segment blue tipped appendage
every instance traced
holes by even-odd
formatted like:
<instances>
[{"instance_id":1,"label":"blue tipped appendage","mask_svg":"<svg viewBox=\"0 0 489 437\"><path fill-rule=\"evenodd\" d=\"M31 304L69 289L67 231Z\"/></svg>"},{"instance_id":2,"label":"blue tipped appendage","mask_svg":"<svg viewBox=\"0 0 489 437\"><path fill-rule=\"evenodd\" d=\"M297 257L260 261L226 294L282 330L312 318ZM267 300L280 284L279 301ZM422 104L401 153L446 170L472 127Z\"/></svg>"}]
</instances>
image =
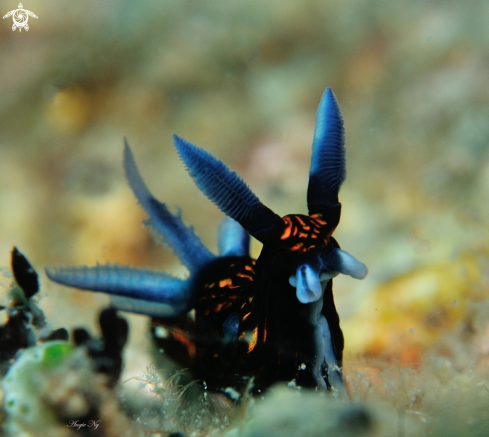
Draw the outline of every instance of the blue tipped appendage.
<instances>
[{"instance_id":1,"label":"blue tipped appendage","mask_svg":"<svg viewBox=\"0 0 489 437\"><path fill-rule=\"evenodd\" d=\"M198 188L228 216L239 222L246 221L254 209L260 207L261 203L241 178L236 173L231 171L229 167L206 151L196 146L176 135L173 135L174 143L179 155Z\"/></svg>"},{"instance_id":2,"label":"blue tipped appendage","mask_svg":"<svg viewBox=\"0 0 489 437\"><path fill-rule=\"evenodd\" d=\"M250 234L262 242L279 227L283 225L279 216L262 204L258 198L240 177L226 165L206 151L175 135L173 137L175 146L190 175L199 189L229 217L236 221Z\"/></svg>"},{"instance_id":3,"label":"blue tipped appendage","mask_svg":"<svg viewBox=\"0 0 489 437\"><path fill-rule=\"evenodd\" d=\"M171 214L165 204L160 202L153 197L143 180L138 170L131 150L126 140L125 142L124 153L124 168L127 180L135 196L140 204L150 217L144 222L150 227L163 237L164 241L173 248L176 255L189 270L192 273L197 271L204 265L211 261L215 257L203 244L199 238L195 234L192 229L184 225L179 214Z\"/></svg>"},{"instance_id":4,"label":"blue tipped appendage","mask_svg":"<svg viewBox=\"0 0 489 437\"><path fill-rule=\"evenodd\" d=\"M158 303L167 305L163 316L175 316L186 313L189 309L191 294L191 285L188 280L184 281L162 273L147 270L114 265L99 265L92 267L72 267L46 268L46 274L50 279L61 284L86 290L101 292L120 297L140 300L154 304ZM161 309L155 306L156 313L151 315L162 316Z\"/></svg>"},{"instance_id":5,"label":"blue tipped appendage","mask_svg":"<svg viewBox=\"0 0 489 437\"><path fill-rule=\"evenodd\" d=\"M344 123L338 103L330 87L328 87L323 94L317 111L311 161L309 185L308 190L308 204L322 204L331 205L338 202L338 192L346 176L346 161L345 140Z\"/></svg>"}]
</instances>

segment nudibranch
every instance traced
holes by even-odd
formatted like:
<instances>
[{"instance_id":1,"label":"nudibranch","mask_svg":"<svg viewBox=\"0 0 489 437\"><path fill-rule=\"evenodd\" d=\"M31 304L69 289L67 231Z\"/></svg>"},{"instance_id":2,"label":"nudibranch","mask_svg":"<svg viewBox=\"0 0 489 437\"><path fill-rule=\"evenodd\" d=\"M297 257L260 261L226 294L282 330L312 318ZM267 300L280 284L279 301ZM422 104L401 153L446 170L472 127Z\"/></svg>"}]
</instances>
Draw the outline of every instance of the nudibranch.
<instances>
[{"instance_id":1,"label":"nudibranch","mask_svg":"<svg viewBox=\"0 0 489 437\"><path fill-rule=\"evenodd\" d=\"M367 273L366 266L341 249L332 235L339 222L341 209L338 194L346 175L344 120L332 89L326 88L317 111L307 197L308 214L292 214L280 217L262 203L239 176L211 154L176 135L173 139L177 152L197 186L226 216L220 228L218 257L207 249L192 229L184 224L179 213L171 213L166 205L153 197L140 175L129 145L125 141L124 156L124 170L131 189L149 217L145 224L162 236L189 271L188 279L180 279L158 272L115 265L98 265L94 267L63 267L46 269L49 279L68 286L111 294L114 308L151 316L155 338L166 354L191 371L194 377L205 382L208 388L215 390L231 389L242 391L250 379L254 377L254 391L258 392L278 382L293 382L298 386L329 390L345 396L346 390L341 371L344 341L333 297L332 278L341 273L363 280ZM249 254L250 235L264 245L256 261Z\"/></svg>"}]
</instances>

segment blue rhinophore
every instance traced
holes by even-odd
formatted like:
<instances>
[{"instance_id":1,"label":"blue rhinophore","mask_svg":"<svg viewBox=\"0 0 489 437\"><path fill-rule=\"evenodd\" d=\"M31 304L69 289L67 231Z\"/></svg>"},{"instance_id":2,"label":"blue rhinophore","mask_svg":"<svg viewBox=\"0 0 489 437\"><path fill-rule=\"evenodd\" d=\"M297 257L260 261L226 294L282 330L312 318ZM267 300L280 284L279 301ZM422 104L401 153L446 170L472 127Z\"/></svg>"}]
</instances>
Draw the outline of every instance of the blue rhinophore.
<instances>
[{"instance_id":1,"label":"blue rhinophore","mask_svg":"<svg viewBox=\"0 0 489 437\"><path fill-rule=\"evenodd\" d=\"M307 197L310 215L316 211L311 211L311 205L322 204L334 204L338 202L338 193L343 182L346 176L346 165L345 136L343 122L343 118L337 101L330 87L328 87L325 91L321 99L316 116L316 124L312 149L309 184Z\"/></svg>"}]
</instances>

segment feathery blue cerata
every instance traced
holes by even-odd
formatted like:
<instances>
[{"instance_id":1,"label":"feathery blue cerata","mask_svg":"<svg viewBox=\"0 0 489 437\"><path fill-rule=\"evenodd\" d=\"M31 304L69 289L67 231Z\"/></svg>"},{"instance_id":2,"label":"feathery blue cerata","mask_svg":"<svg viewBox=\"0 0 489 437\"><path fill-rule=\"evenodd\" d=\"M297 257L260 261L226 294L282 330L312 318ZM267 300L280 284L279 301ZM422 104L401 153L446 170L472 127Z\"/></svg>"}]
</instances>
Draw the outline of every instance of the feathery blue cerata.
<instances>
[{"instance_id":1,"label":"feathery blue cerata","mask_svg":"<svg viewBox=\"0 0 489 437\"><path fill-rule=\"evenodd\" d=\"M253 392L258 393L276 383L294 381L299 386L331 391L345 397L347 393L341 370L344 341L333 297L333 278L341 273L361 280L367 273L366 266L341 249L332 235L340 220L341 206L337 195L345 178L345 139L342 115L333 92L328 87L322 97L317 111L307 195L308 214L291 214L281 217L262 203L241 178L226 165L206 151L175 135L173 139L179 155L197 186L227 217L222 223L218 238L219 256L212 254L190 228L183 223L180 214L171 214L166 205L154 198L141 177L128 144L124 146L124 168L129 185L149 217L146 223L172 248L191 274L185 281L157 272L118 266L105 266L47 269L48 276L59 283L83 289L109 293L115 308L152 316L152 327L158 347L213 390L224 390L230 386L245 393L252 377L254 382ZM264 244L257 261L249 256L250 234ZM163 335L157 336L157 327L163 327Z\"/></svg>"},{"instance_id":2,"label":"feathery blue cerata","mask_svg":"<svg viewBox=\"0 0 489 437\"><path fill-rule=\"evenodd\" d=\"M136 198L148 214L149 218L145 223L156 231L174 250L177 256L191 272L197 271L204 265L213 259L214 255L203 245L199 237L196 236L192 229L184 225L180 216L171 214L165 204L160 202L152 196L141 176L136 165L132 152L126 140L125 139L124 156L124 168L127 180Z\"/></svg>"},{"instance_id":3,"label":"feathery blue cerata","mask_svg":"<svg viewBox=\"0 0 489 437\"><path fill-rule=\"evenodd\" d=\"M113 265L98 265L94 267L72 267L50 268L46 269L47 276L51 279L65 285L82 288L86 290L96 291L127 298L136 298L154 303L163 302L168 306L168 315L178 315L189 310L191 288L188 282L175 278L163 273L129 267Z\"/></svg>"},{"instance_id":4,"label":"feathery blue cerata","mask_svg":"<svg viewBox=\"0 0 489 437\"><path fill-rule=\"evenodd\" d=\"M251 211L261 205L261 203L239 176L223 163L204 150L173 134L174 143L181 158L198 188L227 215L239 222L244 221L251 215Z\"/></svg>"},{"instance_id":5,"label":"feathery blue cerata","mask_svg":"<svg viewBox=\"0 0 489 437\"><path fill-rule=\"evenodd\" d=\"M259 235L263 229L273 228L280 219L277 215L261 203L258 198L235 172L231 171L229 167L206 151L173 134L174 144L190 175L199 189L227 215L238 222L253 236L263 242Z\"/></svg>"}]
</instances>

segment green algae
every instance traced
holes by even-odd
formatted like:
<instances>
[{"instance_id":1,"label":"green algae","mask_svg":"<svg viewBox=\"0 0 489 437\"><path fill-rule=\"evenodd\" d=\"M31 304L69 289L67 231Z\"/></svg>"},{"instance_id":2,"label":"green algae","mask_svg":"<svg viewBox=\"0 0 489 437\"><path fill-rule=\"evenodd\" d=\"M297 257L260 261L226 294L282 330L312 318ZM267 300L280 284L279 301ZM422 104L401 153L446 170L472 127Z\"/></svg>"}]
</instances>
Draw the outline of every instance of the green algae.
<instances>
[{"instance_id":1,"label":"green algae","mask_svg":"<svg viewBox=\"0 0 489 437\"><path fill-rule=\"evenodd\" d=\"M66 359L72 352L74 347L65 341L53 341L25 349L15 363L11 366L4 379L2 385L5 395L4 407L8 415L7 427L11 433L40 426L48 433L51 424L56 422L56 413L37 396L42 390L45 382L48 378L46 374L61 366Z\"/></svg>"}]
</instances>

